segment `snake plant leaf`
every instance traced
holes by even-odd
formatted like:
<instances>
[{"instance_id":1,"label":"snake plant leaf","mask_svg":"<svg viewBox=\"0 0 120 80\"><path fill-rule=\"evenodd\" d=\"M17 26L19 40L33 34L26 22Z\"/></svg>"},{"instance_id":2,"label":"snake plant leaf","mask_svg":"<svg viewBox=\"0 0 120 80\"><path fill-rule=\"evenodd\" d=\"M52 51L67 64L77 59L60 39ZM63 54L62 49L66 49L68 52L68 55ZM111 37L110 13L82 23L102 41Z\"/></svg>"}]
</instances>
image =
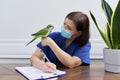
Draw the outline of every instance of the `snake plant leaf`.
<instances>
[{"instance_id":1,"label":"snake plant leaf","mask_svg":"<svg viewBox=\"0 0 120 80\"><path fill-rule=\"evenodd\" d=\"M90 11L90 15L92 18L100 34L103 39L108 47L111 47L110 43L106 36L106 34L102 31L101 30L98 25L94 16L90 10L89 13Z\"/></svg>"},{"instance_id":2,"label":"snake plant leaf","mask_svg":"<svg viewBox=\"0 0 120 80\"><path fill-rule=\"evenodd\" d=\"M108 46L111 50L113 48L111 40L110 31L110 26L109 28L110 25L106 22L105 26L104 27L104 32L106 36L106 38L108 42Z\"/></svg>"},{"instance_id":3,"label":"snake plant leaf","mask_svg":"<svg viewBox=\"0 0 120 80\"><path fill-rule=\"evenodd\" d=\"M111 7L110 6L105 0L101 0L101 6L105 14L109 24L111 24L111 20L112 14L113 12Z\"/></svg>"},{"instance_id":4,"label":"snake plant leaf","mask_svg":"<svg viewBox=\"0 0 120 80\"><path fill-rule=\"evenodd\" d=\"M112 14L113 13L112 9L108 3L104 0L101 0L101 6L106 16L107 20L107 21L104 27L105 32L107 39L109 43L109 48L113 48L111 40L110 31L110 27Z\"/></svg>"},{"instance_id":5,"label":"snake plant leaf","mask_svg":"<svg viewBox=\"0 0 120 80\"><path fill-rule=\"evenodd\" d=\"M113 46L115 49L120 49L120 0L119 1L116 7L114 12L113 13L111 21L111 35Z\"/></svg>"}]
</instances>

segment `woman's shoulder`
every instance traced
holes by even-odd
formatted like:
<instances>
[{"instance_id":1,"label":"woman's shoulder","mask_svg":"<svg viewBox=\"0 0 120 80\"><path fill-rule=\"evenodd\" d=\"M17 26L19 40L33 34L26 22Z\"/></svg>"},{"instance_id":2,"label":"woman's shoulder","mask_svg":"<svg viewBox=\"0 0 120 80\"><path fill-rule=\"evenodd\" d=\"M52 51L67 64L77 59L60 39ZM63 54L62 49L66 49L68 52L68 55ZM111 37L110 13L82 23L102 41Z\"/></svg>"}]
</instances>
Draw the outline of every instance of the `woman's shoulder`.
<instances>
[{"instance_id":1,"label":"woman's shoulder","mask_svg":"<svg viewBox=\"0 0 120 80\"><path fill-rule=\"evenodd\" d=\"M79 46L80 50L82 48L87 48L85 47L89 48L87 47L91 48L91 42L89 40L85 45L81 46Z\"/></svg>"},{"instance_id":2,"label":"woman's shoulder","mask_svg":"<svg viewBox=\"0 0 120 80\"><path fill-rule=\"evenodd\" d=\"M89 40L86 44L86 45L90 45L91 47L91 42Z\"/></svg>"},{"instance_id":3,"label":"woman's shoulder","mask_svg":"<svg viewBox=\"0 0 120 80\"><path fill-rule=\"evenodd\" d=\"M85 48L91 48L91 42L89 41L83 46L81 47Z\"/></svg>"}]
</instances>

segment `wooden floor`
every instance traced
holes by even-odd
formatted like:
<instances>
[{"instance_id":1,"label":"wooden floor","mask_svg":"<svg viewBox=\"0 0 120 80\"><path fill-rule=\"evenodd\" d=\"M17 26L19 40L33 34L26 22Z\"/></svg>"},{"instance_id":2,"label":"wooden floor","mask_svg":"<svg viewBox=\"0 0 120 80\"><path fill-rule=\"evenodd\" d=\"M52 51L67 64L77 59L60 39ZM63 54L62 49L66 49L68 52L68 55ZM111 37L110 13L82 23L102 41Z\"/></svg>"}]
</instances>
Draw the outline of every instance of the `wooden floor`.
<instances>
[{"instance_id":1,"label":"wooden floor","mask_svg":"<svg viewBox=\"0 0 120 80\"><path fill-rule=\"evenodd\" d=\"M111 73L104 70L104 65L103 60L91 60L91 65L89 66L82 66L70 69L66 68L60 68L58 69L64 70L68 73L67 74L66 76L58 77L57 79L55 78L55 80L116 80L120 80L120 74L115 73ZM0 64L0 80L26 80L24 77L15 71L15 67L18 66L30 66L30 64ZM48 79L50 80L54 80L54 79Z\"/></svg>"}]
</instances>

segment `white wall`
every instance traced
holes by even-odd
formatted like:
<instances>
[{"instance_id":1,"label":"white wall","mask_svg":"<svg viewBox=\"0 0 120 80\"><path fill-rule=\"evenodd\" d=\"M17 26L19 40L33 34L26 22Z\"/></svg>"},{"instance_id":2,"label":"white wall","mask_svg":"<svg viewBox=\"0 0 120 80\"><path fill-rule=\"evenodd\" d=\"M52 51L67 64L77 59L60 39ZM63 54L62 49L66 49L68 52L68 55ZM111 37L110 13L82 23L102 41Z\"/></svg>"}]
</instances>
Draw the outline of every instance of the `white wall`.
<instances>
[{"instance_id":1,"label":"white wall","mask_svg":"<svg viewBox=\"0 0 120 80\"><path fill-rule=\"evenodd\" d=\"M64 18L69 12L74 11L81 11L85 13L89 16L90 20L90 24L91 36L90 40L92 43L91 58L102 58L102 48L106 47L98 32L89 14L89 10L90 10L94 13L96 17L99 22L99 26L100 25L102 29L105 19L103 15L102 11L100 7L100 0L0 0L0 58L3 59L8 58L30 58L31 54L35 51L36 47L36 44L40 41L38 40L28 46L25 46L27 42L28 42L34 37L31 37L31 33L33 33L37 31L41 28L45 26L50 23L54 25L55 27L54 31L59 31L61 26L63 23ZM114 8L118 0L105 0Z\"/></svg>"}]
</instances>

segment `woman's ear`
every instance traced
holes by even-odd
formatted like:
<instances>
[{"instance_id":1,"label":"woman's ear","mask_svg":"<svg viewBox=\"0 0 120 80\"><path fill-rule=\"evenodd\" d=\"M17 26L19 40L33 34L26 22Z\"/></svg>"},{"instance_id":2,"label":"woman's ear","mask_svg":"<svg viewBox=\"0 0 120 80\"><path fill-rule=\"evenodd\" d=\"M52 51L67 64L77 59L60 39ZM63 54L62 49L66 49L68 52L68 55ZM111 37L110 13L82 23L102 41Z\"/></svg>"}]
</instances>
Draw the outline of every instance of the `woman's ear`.
<instances>
[{"instance_id":1,"label":"woman's ear","mask_svg":"<svg viewBox=\"0 0 120 80\"><path fill-rule=\"evenodd\" d=\"M74 37L76 37L81 36L82 32L83 31L78 31L75 35L74 33Z\"/></svg>"}]
</instances>

